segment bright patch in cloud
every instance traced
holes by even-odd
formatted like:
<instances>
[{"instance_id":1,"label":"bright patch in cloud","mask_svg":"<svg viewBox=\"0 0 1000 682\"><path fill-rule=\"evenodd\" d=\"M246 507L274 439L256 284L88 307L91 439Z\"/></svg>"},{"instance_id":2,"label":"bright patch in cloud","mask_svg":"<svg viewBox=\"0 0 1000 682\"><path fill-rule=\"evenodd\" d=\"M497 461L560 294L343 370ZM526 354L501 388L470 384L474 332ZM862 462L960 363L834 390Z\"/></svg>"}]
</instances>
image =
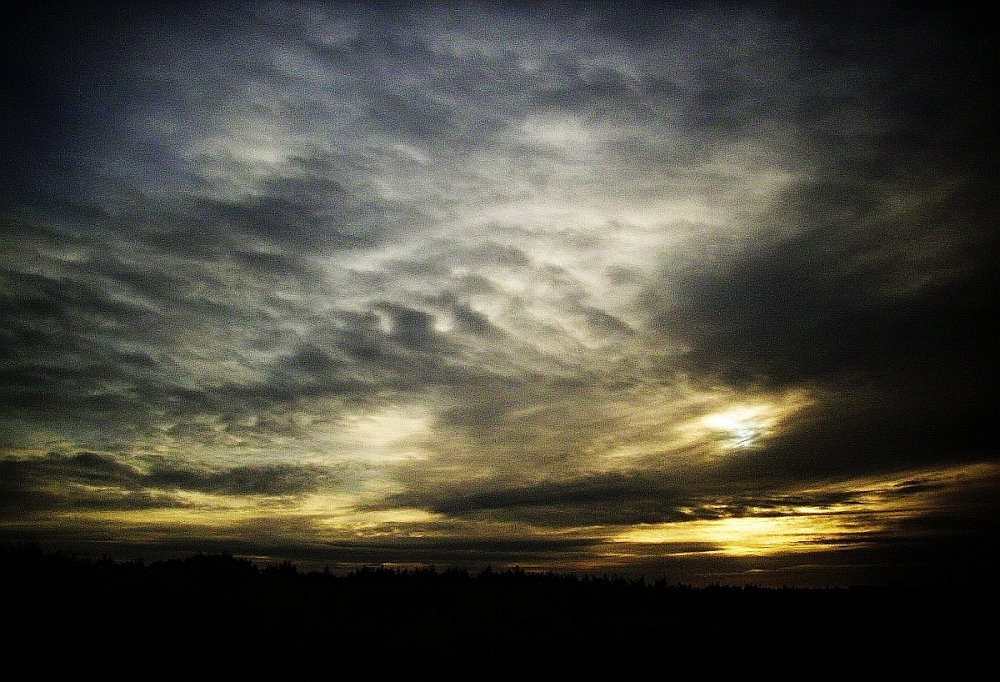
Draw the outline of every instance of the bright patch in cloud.
<instances>
[{"instance_id":1,"label":"bright patch in cloud","mask_svg":"<svg viewBox=\"0 0 1000 682\"><path fill-rule=\"evenodd\" d=\"M709 428L719 432L727 448L736 449L753 446L762 438L767 436L775 421L774 417L768 415L769 410L763 406L746 406L732 408L723 412L714 413L707 416L703 419L703 423Z\"/></svg>"}]
</instances>

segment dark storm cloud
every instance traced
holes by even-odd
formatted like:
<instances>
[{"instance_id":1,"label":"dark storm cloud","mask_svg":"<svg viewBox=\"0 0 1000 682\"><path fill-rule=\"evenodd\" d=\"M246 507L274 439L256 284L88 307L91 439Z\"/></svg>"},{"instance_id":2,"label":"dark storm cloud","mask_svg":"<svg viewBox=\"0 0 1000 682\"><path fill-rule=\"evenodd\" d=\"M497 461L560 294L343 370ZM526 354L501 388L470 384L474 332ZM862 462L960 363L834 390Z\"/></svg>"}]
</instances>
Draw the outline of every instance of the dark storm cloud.
<instances>
[{"instance_id":1,"label":"dark storm cloud","mask_svg":"<svg viewBox=\"0 0 1000 682\"><path fill-rule=\"evenodd\" d=\"M898 378L881 379L876 377L855 383L838 385L841 395L812 410L798 427L775 437L766 447L720 464L714 474L737 485L753 484L778 485L796 480L807 481L818 477L860 475L867 473L899 471L914 467L955 462L974 462L992 458L999 432L994 418L996 399L995 390L976 368L964 368L974 375L970 380L952 367L953 376L916 375L904 383Z\"/></svg>"},{"instance_id":2,"label":"dark storm cloud","mask_svg":"<svg viewBox=\"0 0 1000 682\"><path fill-rule=\"evenodd\" d=\"M678 312L678 323L694 346L719 344L719 356L739 345L735 337L745 334L754 353L771 352L776 359L791 350L791 365L801 353L788 330L804 327L803 347L810 346L846 325L846 360L882 345L863 341L884 315L889 351L900 350L899 340L928 326L931 337L957 322L973 328L955 330L956 337L971 333L973 346L995 331L996 253L997 65L994 55L996 37L974 19L944 10L930 13L900 7L889 11L874 9L860 13L867 21L845 21L806 12L801 30L812 39L803 57L813 70L812 89L802 89L801 142L814 153L811 178L791 185L780 203L747 227L762 238L763 247L749 250L723 271L692 272L682 283L682 297L690 305ZM770 245L765 240L773 232L790 231L797 236ZM891 297L887 291L925 285L929 289ZM880 40L881 30L891 23L897 36L893 41ZM884 69L862 68L884 54ZM952 319L946 319L946 299L953 298ZM835 351L827 364L835 366L843 356ZM925 38L931 25L935 40Z\"/></svg>"},{"instance_id":3,"label":"dark storm cloud","mask_svg":"<svg viewBox=\"0 0 1000 682\"><path fill-rule=\"evenodd\" d=\"M113 543L114 553L117 557L148 556L152 549L158 555L184 559L196 553L226 553L250 556L262 565L276 564L289 556L301 571L330 569L346 572L362 566L375 566L396 564L466 568L477 572L487 565L502 567L510 565L510 557L516 552L522 563L539 563L545 565L553 561L586 557L598 543L589 539L541 538L519 540L442 538L438 539L395 537L390 540L370 539L352 542L325 542L313 539L293 544L266 541L270 537L276 537L275 529L266 524L257 524L240 530L248 537L258 537L260 541L249 542L222 534L218 537L206 537L195 528L177 527L174 533L159 539L155 546L132 542ZM33 538L62 547L74 548L72 536L59 537L50 531L42 531ZM295 521L281 520L275 526L295 525ZM305 525L303 530L314 536L314 530Z\"/></svg>"},{"instance_id":4,"label":"dark storm cloud","mask_svg":"<svg viewBox=\"0 0 1000 682\"><path fill-rule=\"evenodd\" d=\"M954 280L930 284L919 291L898 297L884 293L885 278L893 275L872 261L864 245L837 245L837 237L825 231L812 231L742 258L723 271L690 273L681 284L681 304L664 312L657 322L692 347L691 362L702 369L752 379L758 377L779 382L795 382L857 372L874 372L894 366L901 370L914 361L921 364L989 362L997 330L995 265L966 260L958 266L971 269Z\"/></svg>"}]
</instances>

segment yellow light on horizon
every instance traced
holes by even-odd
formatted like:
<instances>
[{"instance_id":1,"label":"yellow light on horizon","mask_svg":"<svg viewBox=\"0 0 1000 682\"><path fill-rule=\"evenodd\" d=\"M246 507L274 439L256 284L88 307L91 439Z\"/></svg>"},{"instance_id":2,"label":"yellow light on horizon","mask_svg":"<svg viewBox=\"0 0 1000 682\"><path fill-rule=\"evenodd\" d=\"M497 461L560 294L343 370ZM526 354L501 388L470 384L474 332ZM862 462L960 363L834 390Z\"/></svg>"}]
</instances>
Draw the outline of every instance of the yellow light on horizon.
<instances>
[{"instance_id":1,"label":"yellow light on horizon","mask_svg":"<svg viewBox=\"0 0 1000 682\"><path fill-rule=\"evenodd\" d=\"M811 496L831 492L852 492L852 500L828 505L792 505L760 509L761 515L734 516L723 518L635 525L612 536L609 542L642 545L663 545L666 554L670 553L670 545L677 545L680 553L691 553L690 544L706 545L709 549L694 551L736 556L823 551L839 546L864 544L866 535L889 531L902 521L940 509L956 484L978 482L983 485L996 481L1000 467L993 463L978 463L938 469L912 470L891 475L866 477L788 492L789 497ZM905 492L906 485L914 481L926 483L926 488L912 492Z\"/></svg>"},{"instance_id":2,"label":"yellow light on horizon","mask_svg":"<svg viewBox=\"0 0 1000 682\"><path fill-rule=\"evenodd\" d=\"M678 544L703 543L717 547L703 552L736 556L759 555L828 549L858 530L852 520L835 514L817 515L813 513L757 517L735 517L649 525L632 528L614 537L612 541L618 543L653 544Z\"/></svg>"}]
</instances>

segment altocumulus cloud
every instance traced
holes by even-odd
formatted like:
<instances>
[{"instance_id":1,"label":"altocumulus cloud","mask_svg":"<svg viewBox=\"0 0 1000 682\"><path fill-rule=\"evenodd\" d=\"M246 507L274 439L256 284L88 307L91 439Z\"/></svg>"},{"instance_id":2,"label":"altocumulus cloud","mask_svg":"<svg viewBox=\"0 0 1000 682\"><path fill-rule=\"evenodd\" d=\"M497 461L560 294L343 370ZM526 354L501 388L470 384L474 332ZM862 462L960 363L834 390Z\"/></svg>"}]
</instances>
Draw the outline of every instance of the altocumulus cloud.
<instances>
[{"instance_id":1,"label":"altocumulus cloud","mask_svg":"<svg viewBox=\"0 0 1000 682\"><path fill-rule=\"evenodd\" d=\"M691 582L754 581L981 580L995 569L997 457L997 79L995 22L970 9L851 5L850 11L788 10L769 5L600 8L252 3L177 10L128 4L11 14L5 25L3 137L6 154L0 238L0 457L3 537L152 555L211 548L319 563L509 563L542 568L670 573Z\"/></svg>"}]
</instances>

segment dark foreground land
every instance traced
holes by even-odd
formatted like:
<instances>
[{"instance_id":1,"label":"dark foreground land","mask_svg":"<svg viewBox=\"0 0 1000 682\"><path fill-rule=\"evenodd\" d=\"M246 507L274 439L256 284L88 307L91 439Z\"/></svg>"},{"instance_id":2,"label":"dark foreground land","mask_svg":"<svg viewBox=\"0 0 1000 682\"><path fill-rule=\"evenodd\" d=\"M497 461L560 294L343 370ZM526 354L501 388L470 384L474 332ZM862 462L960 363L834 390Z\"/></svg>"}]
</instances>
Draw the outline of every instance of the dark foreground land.
<instances>
[{"instance_id":1,"label":"dark foreground land","mask_svg":"<svg viewBox=\"0 0 1000 682\"><path fill-rule=\"evenodd\" d=\"M7 668L37 674L78 673L114 679L386 679L404 676L425 679L572 678L611 674L617 679L680 679L727 676L828 678L831 674L872 675L943 667L942 672L971 672L982 664L995 671L997 594L966 590L916 590L900 586L816 589L767 589L749 586L699 588L617 578L583 578L509 570L502 572L360 570L343 577L318 572L301 573L291 564L263 568L229 555L196 555L186 560L150 563L83 560L29 546L0 548L4 630L2 649Z\"/></svg>"}]
</instances>

